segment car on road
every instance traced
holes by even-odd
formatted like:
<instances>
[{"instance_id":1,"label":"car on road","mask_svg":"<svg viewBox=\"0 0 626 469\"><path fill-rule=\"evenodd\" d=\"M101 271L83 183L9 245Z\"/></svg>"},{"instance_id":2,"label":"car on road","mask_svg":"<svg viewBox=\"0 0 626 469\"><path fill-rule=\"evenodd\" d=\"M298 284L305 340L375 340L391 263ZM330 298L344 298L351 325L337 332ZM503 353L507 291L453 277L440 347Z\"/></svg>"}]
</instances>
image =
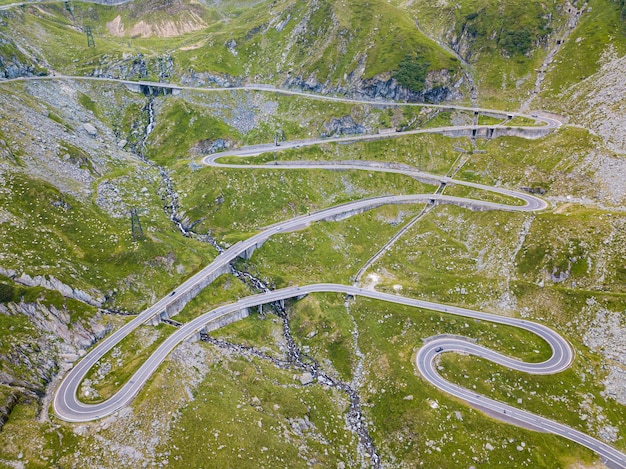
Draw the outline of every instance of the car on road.
<instances>
[{"instance_id":1,"label":"car on road","mask_svg":"<svg viewBox=\"0 0 626 469\"><path fill-rule=\"evenodd\" d=\"M173 291L170 295L170 296L174 296L176 293L176 291Z\"/></svg>"},{"instance_id":2,"label":"car on road","mask_svg":"<svg viewBox=\"0 0 626 469\"><path fill-rule=\"evenodd\" d=\"M441 347L437 347L435 350L435 352L439 352L443 351L443 347L439 346Z\"/></svg>"}]
</instances>

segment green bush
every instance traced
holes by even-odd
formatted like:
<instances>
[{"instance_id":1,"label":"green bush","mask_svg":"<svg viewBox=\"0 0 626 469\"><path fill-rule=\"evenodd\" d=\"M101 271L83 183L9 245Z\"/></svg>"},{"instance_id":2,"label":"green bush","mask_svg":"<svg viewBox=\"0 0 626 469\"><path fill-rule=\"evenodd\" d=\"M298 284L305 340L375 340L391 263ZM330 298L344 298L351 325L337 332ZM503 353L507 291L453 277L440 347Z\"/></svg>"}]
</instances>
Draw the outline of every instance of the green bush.
<instances>
[{"instance_id":1,"label":"green bush","mask_svg":"<svg viewBox=\"0 0 626 469\"><path fill-rule=\"evenodd\" d=\"M14 288L13 286L8 284L0 283L0 303L7 303L13 300L14 294Z\"/></svg>"},{"instance_id":2,"label":"green bush","mask_svg":"<svg viewBox=\"0 0 626 469\"><path fill-rule=\"evenodd\" d=\"M526 30L520 30L516 31L508 31L504 33L499 42L500 47L510 55L516 55L520 54L523 55L529 52L532 46L532 37L530 32Z\"/></svg>"},{"instance_id":3,"label":"green bush","mask_svg":"<svg viewBox=\"0 0 626 469\"><path fill-rule=\"evenodd\" d=\"M393 77L397 80L399 84L414 92L418 92L424 90L425 81L430 64L423 57L407 55L398 66L398 70L394 73Z\"/></svg>"}]
</instances>

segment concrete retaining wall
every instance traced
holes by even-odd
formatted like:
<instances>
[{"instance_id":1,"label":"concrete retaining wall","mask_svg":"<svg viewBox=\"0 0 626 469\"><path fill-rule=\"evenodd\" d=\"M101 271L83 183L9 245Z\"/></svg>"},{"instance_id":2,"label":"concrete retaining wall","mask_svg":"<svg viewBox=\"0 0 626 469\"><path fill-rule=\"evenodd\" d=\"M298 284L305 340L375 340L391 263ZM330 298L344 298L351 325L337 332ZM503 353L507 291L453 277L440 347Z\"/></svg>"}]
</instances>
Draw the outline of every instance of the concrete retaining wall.
<instances>
[{"instance_id":1,"label":"concrete retaining wall","mask_svg":"<svg viewBox=\"0 0 626 469\"><path fill-rule=\"evenodd\" d=\"M266 240L263 240L250 247L241 253L239 256L240 257L246 260L250 259L251 258L254 251L262 246Z\"/></svg>"},{"instance_id":2,"label":"concrete retaining wall","mask_svg":"<svg viewBox=\"0 0 626 469\"><path fill-rule=\"evenodd\" d=\"M223 327L234 322L241 320L249 316L250 312L249 308L244 308L244 309L232 312L225 315L205 325L202 331L208 333Z\"/></svg>"},{"instance_id":3,"label":"concrete retaining wall","mask_svg":"<svg viewBox=\"0 0 626 469\"><path fill-rule=\"evenodd\" d=\"M536 139L541 138L555 130L552 128L539 127L535 128L518 128L497 126L495 127L472 129L451 129L440 131L439 133L445 136L456 138L461 137L484 138L493 138L505 136L514 136L529 139Z\"/></svg>"},{"instance_id":4,"label":"concrete retaining wall","mask_svg":"<svg viewBox=\"0 0 626 469\"><path fill-rule=\"evenodd\" d=\"M520 137L528 139L535 139L542 138L555 130L552 128L536 127L538 128L518 128L496 127L494 131L494 137L507 136L511 136Z\"/></svg>"},{"instance_id":5,"label":"concrete retaining wall","mask_svg":"<svg viewBox=\"0 0 626 469\"><path fill-rule=\"evenodd\" d=\"M206 276L202 281L198 283L190 290L185 294L180 296L166 307L165 311L160 314L160 318L171 318L179 312L207 286L217 278L223 274L230 272L230 267L227 265L220 269L211 273L212 274Z\"/></svg>"}]
</instances>

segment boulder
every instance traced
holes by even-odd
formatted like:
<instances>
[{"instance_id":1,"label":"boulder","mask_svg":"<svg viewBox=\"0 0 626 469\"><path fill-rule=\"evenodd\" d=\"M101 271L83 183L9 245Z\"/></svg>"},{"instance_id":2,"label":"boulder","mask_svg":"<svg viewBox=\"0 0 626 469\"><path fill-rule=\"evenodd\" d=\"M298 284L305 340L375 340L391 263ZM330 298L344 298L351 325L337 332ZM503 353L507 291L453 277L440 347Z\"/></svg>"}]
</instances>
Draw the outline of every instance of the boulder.
<instances>
[{"instance_id":1,"label":"boulder","mask_svg":"<svg viewBox=\"0 0 626 469\"><path fill-rule=\"evenodd\" d=\"M88 134L92 136L96 136L98 132L97 131L96 127L94 126L90 123L85 123L84 125L83 123L83 128Z\"/></svg>"}]
</instances>

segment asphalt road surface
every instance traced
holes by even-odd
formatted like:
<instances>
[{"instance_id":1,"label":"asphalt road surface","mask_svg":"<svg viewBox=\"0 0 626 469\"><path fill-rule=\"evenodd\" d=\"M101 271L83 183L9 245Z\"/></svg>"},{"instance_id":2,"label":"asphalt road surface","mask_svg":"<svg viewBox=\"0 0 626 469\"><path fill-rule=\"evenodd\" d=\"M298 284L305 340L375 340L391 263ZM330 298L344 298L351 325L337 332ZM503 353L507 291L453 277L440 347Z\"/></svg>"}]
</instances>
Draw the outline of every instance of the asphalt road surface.
<instances>
[{"instance_id":1,"label":"asphalt road surface","mask_svg":"<svg viewBox=\"0 0 626 469\"><path fill-rule=\"evenodd\" d=\"M207 324L235 311L318 292L333 292L356 296L361 296L393 303L437 311L465 317L523 328L538 335L548 342L553 351L552 357L544 363L527 363L499 355L495 352L479 347L484 356L512 368L532 373L548 374L558 372L568 367L572 359L573 353L566 341L558 334L545 326L531 322L513 318L499 316L463 308L362 289L357 287L337 284L314 284L300 287L296 286L244 298L234 303L217 308L185 324L168 337L131 378L115 395L103 403L95 404L84 404L77 399L77 390L88 369L101 357L102 351L95 353L97 348L85 357L68 375L61 385L55 398L54 407L57 415L68 421L87 421L110 415L130 402L147 380L173 349L182 341L193 336L204 328ZM418 352L418 360L424 350L429 354L433 344L448 343L441 341L430 343ZM466 342L461 342L467 346L473 345Z\"/></svg>"},{"instance_id":2,"label":"asphalt road surface","mask_svg":"<svg viewBox=\"0 0 626 469\"><path fill-rule=\"evenodd\" d=\"M505 195L522 200L524 205L509 205L437 194L422 194L378 197L351 202L275 224L246 240L237 243L222 253L210 264L100 343L72 368L59 387L53 401L54 411L61 419L72 422L85 422L108 416L129 404L171 351L182 341L195 335L208 324L230 313L262 304L318 292L334 292L354 296L359 296L522 328L538 335L548 342L554 354L543 363L527 363L503 355L460 338L440 337L428 341L417 353L416 366L424 378L440 389L507 421L556 434L590 448L612 466L626 468L626 455L596 439L564 425L491 399L446 381L436 371L436 358L440 353L455 352L473 354L522 372L541 374L559 373L570 365L573 355L571 347L558 333L540 324L514 318L503 317L482 312L337 284L317 284L283 289L248 297L209 312L185 324L168 337L120 390L106 401L96 404L84 404L78 398L78 388L91 367L133 330L163 312L168 305L180 300L207 283L206 279L221 272L237 257L248 250L257 247L274 234L302 229L314 221L331 220L388 204L433 203L455 204L478 210L536 211L546 209L547 203L541 199L526 193L498 187L492 187L429 174L410 168L371 162L318 163L314 162L282 162L278 164L248 165L219 164L217 160L225 156L251 156L279 150L323 143L398 137L402 135L465 128L494 127L490 126L467 126L461 127L419 130L378 135L370 135L282 142L280 147L270 144L244 148L207 157L203 160L206 165L247 169L351 169L405 174L429 182L462 185ZM556 128L562 124L556 119L459 106L369 101L315 95L298 91L282 90L265 85L253 85L236 88L197 88L168 84L85 77L33 77L0 81L0 85L11 81L42 80L76 80L105 81L201 91L253 90L303 96L328 101L353 102L395 106L420 106L488 112L533 118L544 123L544 128Z\"/></svg>"},{"instance_id":3,"label":"asphalt road surface","mask_svg":"<svg viewBox=\"0 0 626 469\"><path fill-rule=\"evenodd\" d=\"M67 421L82 422L101 418L112 414L129 403L174 348L184 340L198 333L208 324L230 313L281 300L300 297L311 293L332 292L378 300L521 328L538 335L550 345L553 353L549 359L540 363L528 363L504 355L462 339L445 337L429 341L417 353L416 366L424 378L440 389L495 415L501 414L504 420L562 436L587 447L599 454L603 460L617 467L626 467L626 455L606 444L583 433L554 421L491 399L446 381L436 371L436 358L439 353L456 352L473 354L518 371L536 374L553 374L567 369L573 358L573 351L567 342L558 333L547 327L530 321L500 316L464 308L362 289L357 287L337 284L313 284L300 287L296 286L244 298L234 303L217 308L185 324L165 340L132 377L113 397L100 404L82 404L77 397L78 387L86 372L98 359L89 355L78 364L89 363L80 373L70 374L63 382L55 397L54 408L57 415Z\"/></svg>"},{"instance_id":4,"label":"asphalt road surface","mask_svg":"<svg viewBox=\"0 0 626 469\"><path fill-rule=\"evenodd\" d=\"M357 170L403 174L431 184L461 185L516 198L525 202L523 206L510 205L487 202L474 199L453 197L436 194L424 194L419 196L428 199L439 202L461 204L480 210L489 209L511 211L540 211L548 207L547 202L531 194L500 187L496 187L454 179L444 176L439 176L409 168L395 167L375 162L329 162L325 163L306 161L280 162L280 164L271 163L254 165L250 164L237 164L221 163L217 160L226 156L233 156L246 157L259 155L268 152L273 152L284 147L275 147L267 150L250 154L247 146L241 149L223 153L218 153L204 157L201 162L209 166L236 169L262 169L266 170L283 169L308 169L343 170ZM404 198L412 196L395 196L398 202ZM316 143L326 142L330 140L323 140Z\"/></svg>"},{"instance_id":5,"label":"asphalt road surface","mask_svg":"<svg viewBox=\"0 0 626 469\"><path fill-rule=\"evenodd\" d=\"M228 87L202 87L182 85L170 83L149 81L137 81L103 77L71 76L56 74L55 75L22 77L4 80L0 80L0 84L24 81L60 81L67 80L105 82L118 83L128 85L139 85L156 87L174 90L183 90L205 92L254 91L295 96L301 96L307 98L334 102L364 104L393 107L424 107L460 110L475 112L483 112L505 116L518 117L525 117L544 124L544 128L559 128L563 123L555 118L539 113L530 114L448 104L436 104L388 101L382 100L347 98L339 96L330 96L295 90L278 88L272 85L262 84L248 84L244 86ZM501 127L501 125L474 125L470 126L448 127L440 128L448 130ZM396 135L393 133L389 135L383 134L377 137L386 138ZM530 128L534 129L538 127L511 126L515 128ZM3 7L6 8L22 5L18 3ZM370 135L370 139L377 135ZM411 132L420 133L420 130Z\"/></svg>"}]
</instances>

